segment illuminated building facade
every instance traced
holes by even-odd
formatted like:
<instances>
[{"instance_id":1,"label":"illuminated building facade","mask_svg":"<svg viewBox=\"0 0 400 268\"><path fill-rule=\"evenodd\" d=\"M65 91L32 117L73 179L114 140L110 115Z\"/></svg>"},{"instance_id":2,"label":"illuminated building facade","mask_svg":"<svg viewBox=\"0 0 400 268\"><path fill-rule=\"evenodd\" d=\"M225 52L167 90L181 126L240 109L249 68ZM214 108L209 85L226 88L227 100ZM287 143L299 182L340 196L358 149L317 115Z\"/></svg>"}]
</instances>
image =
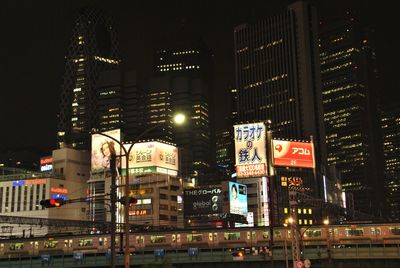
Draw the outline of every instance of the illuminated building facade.
<instances>
[{"instance_id":1,"label":"illuminated building facade","mask_svg":"<svg viewBox=\"0 0 400 268\"><path fill-rule=\"evenodd\" d=\"M325 135L322 117L322 102L320 89L317 26L316 10L304 2L297 2L288 6L287 11L254 23L242 24L234 29L235 60L238 122L254 122L271 120L272 124L268 126L274 133L275 137L310 140L311 134L314 138L320 155L324 155Z\"/></svg>"},{"instance_id":2,"label":"illuminated building facade","mask_svg":"<svg viewBox=\"0 0 400 268\"><path fill-rule=\"evenodd\" d=\"M386 202L389 210L387 214L390 220L397 222L400 220L400 108L393 106L384 111L381 120L383 143L384 165L385 182Z\"/></svg>"},{"instance_id":3,"label":"illuminated building facade","mask_svg":"<svg viewBox=\"0 0 400 268\"><path fill-rule=\"evenodd\" d=\"M37 172L19 169L9 169L0 166L0 215L6 216L27 217L56 219L79 220L86 220L87 216L86 203L79 202L67 204L59 208L44 209L40 204L41 200L53 198L60 198L67 200L81 198L86 195L86 181L89 177L90 172L90 154L69 148L54 150L52 156L54 169L50 172ZM26 224L13 224L2 224L3 236L11 235L24 237L44 235L50 233L60 232L59 227L49 226L33 226ZM71 232L74 227L70 227Z\"/></svg>"},{"instance_id":4,"label":"illuminated building facade","mask_svg":"<svg viewBox=\"0 0 400 268\"><path fill-rule=\"evenodd\" d=\"M181 156L181 176L185 177L196 178L200 184L207 184L211 168L214 164L215 155L212 119L212 97L211 93L212 83L212 67L211 54L202 42L197 41L192 37L182 34L175 38L169 37L174 42L161 41L155 56L154 71L154 77L150 83L149 100L150 115L154 117L148 121L150 125L165 122L162 135L154 133L151 137L168 140L172 137L172 141L179 147ZM183 113L189 118L183 126L172 126L171 121L173 114L179 112ZM161 109L166 111L167 115L163 114Z\"/></svg>"},{"instance_id":5,"label":"illuminated building facade","mask_svg":"<svg viewBox=\"0 0 400 268\"><path fill-rule=\"evenodd\" d=\"M96 87L100 73L106 70L118 70L120 61L117 54L117 38L109 17L104 16L100 11L88 8L82 8L76 20L66 57L66 67L63 80L62 90L60 100L60 108L57 138L59 147L68 146L78 149L89 149L89 133L92 129L98 127L98 112Z\"/></svg>"},{"instance_id":6,"label":"illuminated building facade","mask_svg":"<svg viewBox=\"0 0 400 268\"><path fill-rule=\"evenodd\" d=\"M119 70L103 71L99 76L96 88L97 88L97 120L96 124L101 132L116 129L121 129L122 132L127 139L134 139L142 132L145 125L145 102L146 93L140 90L137 84L137 78L136 71L132 70L121 73Z\"/></svg>"},{"instance_id":7,"label":"illuminated building facade","mask_svg":"<svg viewBox=\"0 0 400 268\"><path fill-rule=\"evenodd\" d=\"M377 71L375 65L375 53L369 31L365 30L350 14L343 18L321 23L320 32L320 52L322 89L328 158L328 165L335 165L341 173L343 190L353 195L354 201L354 208L361 211L378 213L381 209L383 192L381 155L378 126L377 97Z\"/></svg>"},{"instance_id":8,"label":"illuminated building facade","mask_svg":"<svg viewBox=\"0 0 400 268\"><path fill-rule=\"evenodd\" d=\"M230 178L233 173L235 173L234 144L234 140L232 139L233 135L233 128L219 131L216 132L216 159L218 174L220 176L225 180Z\"/></svg>"}]
</instances>

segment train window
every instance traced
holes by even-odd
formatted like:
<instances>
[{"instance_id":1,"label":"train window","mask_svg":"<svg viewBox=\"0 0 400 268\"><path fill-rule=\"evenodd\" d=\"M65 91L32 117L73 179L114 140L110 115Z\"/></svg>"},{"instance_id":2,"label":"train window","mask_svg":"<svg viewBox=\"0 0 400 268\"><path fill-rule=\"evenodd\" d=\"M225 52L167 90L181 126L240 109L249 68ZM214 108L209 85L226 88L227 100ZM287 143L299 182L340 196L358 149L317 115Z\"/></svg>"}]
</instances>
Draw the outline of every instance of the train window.
<instances>
[{"instance_id":1,"label":"train window","mask_svg":"<svg viewBox=\"0 0 400 268\"><path fill-rule=\"evenodd\" d=\"M306 231L305 230L304 237L321 237L321 229L310 229Z\"/></svg>"},{"instance_id":2,"label":"train window","mask_svg":"<svg viewBox=\"0 0 400 268\"><path fill-rule=\"evenodd\" d=\"M268 239L269 237L269 231L264 231L263 234L263 239Z\"/></svg>"},{"instance_id":3,"label":"train window","mask_svg":"<svg viewBox=\"0 0 400 268\"><path fill-rule=\"evenodd\" d=\"M99 246L103 246L103 239L101 238L99 238Z\"/></svg>"},{"instance_id":4,"label":"train window","mask_svg":"<svg viewBox=\"0 0 400 268\"><path fill-rule=\"evenodd\" d=\"M9 249L12 251L17 250L22 250L24 247L24 243L13 243L9 245Z\"/></svg>"},{"instance_id":5,"label":"train window","mask_svg":"<svg viewBox=\"0 0 400 268\"><path fill-rule=\"evenodd\" d=\"M55 240L52 240L48 241L44 241L44 248L53 248L57 247L58 243L59 242Z\"/></svg>"},{"instance_id":6,"label":"train window","mask_svg":"<svg viewBox=\"0 0 400 268\"><path fill-rule=\"evenodd\" d=\"M171 239L174 244L176 241L176 236L177 235L173 234Z\"/></svg>"},{"instance_id":7,"label":"train window","mask_svg":"<svg viewBox=\"0 0 400 268\"><path fill-rule=\"evenodd\" d=\"M32 244L34 248L37 249L38 249L39 242L37 241L32 242L34 241L30 242L31 246Z\"/></svg>"},{"instance_id":8,"label":"train window","mask_svg":"<svg viewBox=\"0 0 400 268\"><path fill-rule=\"evenodd\" d=\"M166 243L166 236L154 235L153 234L150 238L150 242L153 243Z\"/></svg>"},{"instance_id":9,"label":"train window","mask_svg":"<svg viewBox=\"0 0 400 268\"><path fill-rule=\"evenodd\" d=\"M72 247L72 240L64 240L64 247Z\"/></svg>"},{"instance_id":10,"label":"train window","mask_svg":"<svg viewBox=\"0 0 400 268\"><path fill-rule=\"evenodd\" d=\"M291 234L292 234L291 230L288 230L287 233L287 237L290 238L291 238Z\"/></svg>"},{"instance_id":11,"label":"train window","mask_svg":"<svg viewBox=\"0 0 400 268\"><path fill-rule=\"evenodd\" d=\"M79 239L79 241L78 245L81 246L93 246L93 239Z\"/></svg>"},{"instance_id":12,"label":"train window","mask_svg":"<svg viewBox=\"0 0 400 268\"><path fill-rule=\"evenodd\" d=\"M181 241L181 235L179 234L177 234L177 242L180 243Z\"/></svg>"},{"instance_id":13,"label":"train window","mask_svg":"<svg viewBox=\"0 0 400 268\"><path fill-rule=\"evenodd\" d=\"M106 238L104 238L103 241L104 242L104 246L107 246L107 243L108 239Z\"/></svg>"},{"instance_id":14,"label":"train window","mask_svg":"<svg viewBox=\"0 0 400 268\"><path fill-rule=\"evenodd\" d=\"M274 238L282 238L282 234L281 231L275 230L274 231Z\"/></svg>"},{"instance_id":15,"label":"train window","mask_svg":"<svg viewBox=\"0 0 400 268\"><path fill-rule=\"evenodd\" d=\"M209 233L209 241L212 241L213 239L213 234L211 233Z\"/></svg>"},{"instance_id":16,"label":"train window","mask_svg":"<svg viewBox=\"0 0 400 268\"><path fill-rule=\"evenodd\" d=\"M187 237L187 241L190 242L198 242L202 241L202 234L188 234Z\"/></svg>"},{"instance_id":17,"label":"train window","mask_svg":"<svg viewBox=\"0 0 400 268\"><path fill-rule=\"evenodd\" d=\"M345 231L345 235L348 236L363 236L363 228L346 228Z\"/></svg>"},{"instance_id":18,"label":"train window","mask_svg":"<svg viewBox=\"0 0 400 268\"><path fill-rule=\"evenodd\" d=\"M376 227L371 227L371 235L375 235L377 236L381 235L381 228L378 227L374 228Z\"/></svg>"},{"instance_id":19,"label":"train window","mask_svg":"<svg viewBox=\"0 0 400 268\"><path fill-rule=\"evenodd\" d=\"M225 232L224 235L224 240L240 240L240 232Z\"/></svg>"},{"instance_id":20,"label":"train window","mask_svg":"<svg viewBox=\"0 0 400 268\"><path fill-rule=\"evenodd\" d=\"M136 243L139 244L144 244L144 236L136 236Z\"/></svg>"},{"instance_id":21,"label":"train window","mask_svg":"<svg viewBox=\"0 0 400 268\"><path fill-rule=\"evenodd\" d=\"M389 229L391 234L394 235L400 235L400 228L398 227L392 227L390 228Z\"/></svg>"}]
</instances>

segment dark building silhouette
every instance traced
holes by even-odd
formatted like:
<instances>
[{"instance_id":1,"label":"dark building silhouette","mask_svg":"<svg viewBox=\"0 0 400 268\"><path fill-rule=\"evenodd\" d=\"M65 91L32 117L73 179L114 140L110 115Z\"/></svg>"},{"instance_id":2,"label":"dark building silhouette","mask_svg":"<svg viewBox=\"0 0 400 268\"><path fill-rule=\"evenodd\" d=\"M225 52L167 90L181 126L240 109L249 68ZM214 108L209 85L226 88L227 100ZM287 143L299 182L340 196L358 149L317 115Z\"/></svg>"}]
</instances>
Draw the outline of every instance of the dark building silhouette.
<instances>
[{"instance_id":1,"label":"dark building silhouette","mask_svg":"<svg viewBox=\"0 0 400 268\"><path fill-rule=\"evenodd\" d=\"M175 142L180 149L181 161L180 171L183 177L196 178L199 184L207 184L212 178L212 169L215 164L215 145L213 125L212 82L212 55L202 41L192 34L187 32L184 29L157 42L157 50L155 54L154 71L154 76L150 82L148 101L149 118L147 122L150 127L155 124L163 125L154 130L148 137ZM174 114L179 112L184 113L188 120L183 126L173 126L172 119Z\"/></svg>"},{"instance_id":2,"label":"dark building silhouette","mask_svg":"<svg viewBox=\"0 0 400 268\"><path fill-rule=\"evenodd\" d=\"M378 78L373 40L370 36L370 31L363 28L359 22L347 13L345 17L320 23L320 50L322 91L328 156L327 160L330 165L335 165L341 173L343 189L348 193L352 193L354 202L354 208L361 211L379 214L382 208L383 190L382 178L383 179L380 144L377 103Z\"/></svg>"},{"instance_id":3,"label":"dark building silhouette","mask_svg":"<svg viewBox=\"0 0 400 268\"><path fill-rule=\"evenodd\" d=\"M322 197L322 176L324 170L326 155L321 92L319 71L318 28L317 14L315 8L304 2L296 2L288 6L287 10L259 21L240 25L234 29L234 44L237 98L237 117L239 123L263 121L267 123L267 128L271 130L273 137L285 139L308 140L312 137L314 142L316 166L316 174L311 170L292 169L304 178L304 184L311 187L315 197ZM272 180L274 184L279 184L281 176L287 176L285 168L275 168L275 176ZM284 203L286 201L275 198L276 202ZM277 216L274 222L278 223Z\"/></svg>"},{"instance_id":4,"label":"dark building silhouette","mask_svg":"<svg viewBox=\"0 0 400 268\"><path fill-rule=\"evenodd\" d=\"M74 25L70 42L65 59L66 59L66 64L60 100L60 108L58 130L57 134L59 147L66 146L70 146L76 149L90 149L89 135L90 129L99 127L99 113L104 112L98 110L98 99L99 95L96 89L99 75L102 71L109 70L118 70L120 62L118 58L117 41L117 37L111 22L111 19L98 10L89 8L83 8L80 11Z\"/></svg>"},{"instance_id":5,"label":"dark building silhouette","mask_svg":"<svg viewBox=\"0 0 400 268\"><path fill-rule=\"evenodd\" d=\"M385 184L387 211L387 214L390 221L398 222L400 219L400 107L396 106L392 106L383 110L381 121L383 141L384 165Z\"/></svg>"}]
</instances>

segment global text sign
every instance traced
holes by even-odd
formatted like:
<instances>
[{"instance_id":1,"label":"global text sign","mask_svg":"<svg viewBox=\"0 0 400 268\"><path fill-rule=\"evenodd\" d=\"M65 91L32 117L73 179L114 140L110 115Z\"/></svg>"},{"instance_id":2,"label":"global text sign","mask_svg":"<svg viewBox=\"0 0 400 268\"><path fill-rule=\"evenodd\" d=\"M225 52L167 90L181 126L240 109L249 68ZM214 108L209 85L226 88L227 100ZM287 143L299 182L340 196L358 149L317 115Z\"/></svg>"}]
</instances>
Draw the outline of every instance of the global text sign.
<instances>
[{"instance_id":1,"label":"global text sign","mask_svg":"<svg viewBox=\"0 0 400 268\"><path fill-rule=\"evenodd\" d=\"M238 178L249 177L255 177L262 176L266 175L266 131L264 123L256 123L236 125L234 127L235 149L235 154L236 172Z\"/></svg>"},{"instance_id":2,"label":"global text sign","mask_svg":"<svg viewBox=\"0 0 400 268\"><path fill-rule=\"evenodd\" d=\"M217 214L222 213L222 206L221 187L212 187L210 188L199 188L184 190L184 199L183 197L184 205L184 210L185 216L202 215Z\"/></svg>"},{"instance_id":3,"label":"global text sign","mask_svg":"<svg viewBox=\"0 0 400 268\"><path fill-rule=\"evenodd\" d=\"M315 168L314 152L312 143L302 142L298 142L278 140L273 140L272 144L273 148L273 164L276 166L288 166L310 168Z\"/></svg>"}]
</instances>

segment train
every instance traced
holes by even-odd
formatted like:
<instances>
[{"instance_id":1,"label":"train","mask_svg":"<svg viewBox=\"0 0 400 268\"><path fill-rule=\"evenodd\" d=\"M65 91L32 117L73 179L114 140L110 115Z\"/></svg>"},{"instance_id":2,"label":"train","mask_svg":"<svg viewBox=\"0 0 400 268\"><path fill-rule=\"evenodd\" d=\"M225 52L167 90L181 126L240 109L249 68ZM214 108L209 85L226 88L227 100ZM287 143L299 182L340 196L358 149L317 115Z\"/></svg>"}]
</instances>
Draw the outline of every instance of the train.
<instances>
[{"instance_id":1,"label":"train","mask_svg":"<svg viewBox=\"0 0 400 268\"><path fill-rule=\"evenodd\" d=\"M186 250L195 248L199 250L222 249L236 250L241 249L245 252L266 252L271 243L278 247L283 244L291 246L292 236L290 227L273 227L271 231L269 227L245 227L241 228L194 229L159 231L134 232L129 235L129 243L132 254L143 251L150 252L158 250ZM400 223L394 224L352 224L313 226L303 226L298 230L303 246L326 247L327 243L334 247L344 247L356 244L367 244L400 245ZM24 256L39 256L44 254L59 255L73 254L77 252L88 254L105 254L110 251L110 234L89 234L87 235L73 235L53 236L0 240L0 258L10 258ZM116 251L123 250L122 235L116 235ZM273 232L273 241L270 239Z\"/></svg>"}]
</instances>

